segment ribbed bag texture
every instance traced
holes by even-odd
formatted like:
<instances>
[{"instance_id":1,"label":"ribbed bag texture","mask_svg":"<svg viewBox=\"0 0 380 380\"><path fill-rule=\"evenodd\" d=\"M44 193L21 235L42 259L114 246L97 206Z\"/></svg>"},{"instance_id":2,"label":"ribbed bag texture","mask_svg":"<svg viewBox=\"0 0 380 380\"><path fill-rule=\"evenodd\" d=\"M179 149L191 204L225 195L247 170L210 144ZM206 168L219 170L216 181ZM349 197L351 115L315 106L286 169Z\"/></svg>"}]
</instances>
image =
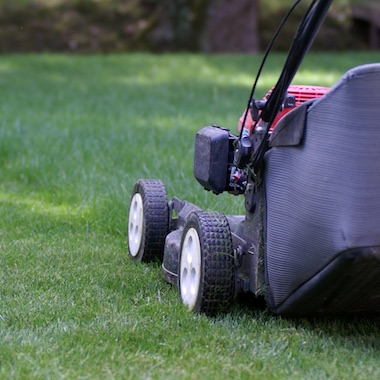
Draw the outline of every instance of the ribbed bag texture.
<instances>
[{"instance_id":1,"label":"ribbed bag texture","mask_svg":"<svg viewBox=\"0 0 380 380\"><path fill-rule=\"evenodd\" d=\"M380 64L371 64L358 67L348 71L334 87L324 96L316 100L309 106L306 116L303 137L299 146L272 147L265 155L266 215L266 267L270 308L275 309L279 306L303 284L312 278L342 252L359 247L380 246Z\"/></svg>"}]
</instances>

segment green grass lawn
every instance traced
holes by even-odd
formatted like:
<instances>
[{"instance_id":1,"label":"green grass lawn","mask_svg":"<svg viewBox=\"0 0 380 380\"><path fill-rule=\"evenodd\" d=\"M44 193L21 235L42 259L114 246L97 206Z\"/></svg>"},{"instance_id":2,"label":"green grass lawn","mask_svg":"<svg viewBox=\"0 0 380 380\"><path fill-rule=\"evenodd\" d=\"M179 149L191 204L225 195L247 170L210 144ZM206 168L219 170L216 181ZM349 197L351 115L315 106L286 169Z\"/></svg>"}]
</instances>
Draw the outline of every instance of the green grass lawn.
<instances>
[{"instance_id":1,"label":"green grass lawn","mask_svg":"<svg viewBox=\"0 0 380 380\"><path fill-rule=\"evenodd\" d=\"M135 55L87 56L40 55L42 56L0 56L0 209L0 379L192 379L376 379L380 377L380 333L379 318L332 318L286 319L272 315L262 307L239 301L228 314L213 318L190 313L179 301L176 289L163 281L159 264L149 265L133 263L128 259L126 241L128 205L134 182L140 178L161 178L169 194L194 202L203 208L219 210L227 214L243 211L243 199L227 195L215 196L203 191L192 176L193 145L195 132L205 125L212 123L235 129L247 99L260 56ZM380 54L347 53L309 55L293 83L330 86L349 68L362 63L380 61ZM284 56L273 54L263 74L258 93L261 97L276 81Z\"/></svg>"}]
</instances>

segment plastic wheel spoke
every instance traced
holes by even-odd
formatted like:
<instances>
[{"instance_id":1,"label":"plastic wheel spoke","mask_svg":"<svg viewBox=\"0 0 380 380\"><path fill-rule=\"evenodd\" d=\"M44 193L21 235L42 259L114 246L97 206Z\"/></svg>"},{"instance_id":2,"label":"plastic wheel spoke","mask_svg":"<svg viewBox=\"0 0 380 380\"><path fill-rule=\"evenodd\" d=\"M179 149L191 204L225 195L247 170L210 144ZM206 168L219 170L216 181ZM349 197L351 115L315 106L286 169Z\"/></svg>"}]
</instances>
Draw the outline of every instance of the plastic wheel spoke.
<instances>
[{"instance_id":1,"label":"plastic wheel spoke","mask_svg":"<svg viewBox=\"0 0 380 380\"><path fill-rule=\"evenodd\" d=\"M198 286L197 282L198 280L197 274L195 269L193 267L190 274L190 281L191 285L190 290L192 295L194 295Z\"/></svg>"}]
</instances>

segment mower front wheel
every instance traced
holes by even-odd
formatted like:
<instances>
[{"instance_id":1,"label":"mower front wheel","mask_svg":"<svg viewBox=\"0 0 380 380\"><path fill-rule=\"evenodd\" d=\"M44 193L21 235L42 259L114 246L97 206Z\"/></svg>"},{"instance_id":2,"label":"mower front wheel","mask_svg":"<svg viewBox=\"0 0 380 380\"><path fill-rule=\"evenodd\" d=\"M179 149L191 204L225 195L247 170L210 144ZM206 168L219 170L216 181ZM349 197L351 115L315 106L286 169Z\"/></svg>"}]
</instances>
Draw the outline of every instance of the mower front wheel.
<instances>
[{"instance_id":1,"label":"mower front wheel","mask_svg":"<svg viewBox=\"0 0 380 380\"><path fill-rule=\"evenodd\" d=\"M232 238L227 218L218 212L198 211L190 214L183 233L180 251L178 277L178 285L179 295L183 303L193 311L210 315L214 315L228 310L232 304L234 296L234 264Z\"/></svg>"},{"instance_id":2,"label":"mower front wheel","mask_svg":"<svg viewBox=\"0 0 380 380\"><path fill-rule=\"evenodd\" d=\"M129 212L128 225L128 244L129 254L132 260L149 262L155 259L162 259L164 249L165 239L169 229L169 214L166 191L163 183L159 180L144 179L136 182L132 193Z\"/></svg>"}]
</instances>

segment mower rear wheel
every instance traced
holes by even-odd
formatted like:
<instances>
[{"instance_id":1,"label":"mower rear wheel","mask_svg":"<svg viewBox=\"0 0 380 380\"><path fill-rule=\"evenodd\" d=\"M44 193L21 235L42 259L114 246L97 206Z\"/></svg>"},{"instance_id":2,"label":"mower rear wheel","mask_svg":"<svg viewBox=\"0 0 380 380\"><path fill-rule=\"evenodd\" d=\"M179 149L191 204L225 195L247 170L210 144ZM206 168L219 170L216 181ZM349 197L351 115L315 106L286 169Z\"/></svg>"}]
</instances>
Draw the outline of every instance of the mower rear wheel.
<instances>
[{"instance_id":1,"label":"mower rear wheel","mask_svg":"<svg viewBox=\"0 0 380 380\"><path fill-rule=\"evenodd\" d=\"M232 304L234 296L234 264L232 240L230 228L226 217L218 212L197 211L191 213L185 226L182 238L179 258L178 283L179 296L184 304L188 306L191 311L212 315L227 311Z\"/></svg>"},{"instance_id":2,"label":"mower rear wheel","mask_svg":"<svg viewBox=\"0 0 380 380\"><path fill-rule=\"evenodd\" d=\"M140 180L136 182L131 198L128 222L128 248L131 259L138 261L143 261L148 262L157 259L162 259L163 255L165 239L169 229L169 212L165 187L160 180L149 180Z\"/></svg>"}]
</instances>

